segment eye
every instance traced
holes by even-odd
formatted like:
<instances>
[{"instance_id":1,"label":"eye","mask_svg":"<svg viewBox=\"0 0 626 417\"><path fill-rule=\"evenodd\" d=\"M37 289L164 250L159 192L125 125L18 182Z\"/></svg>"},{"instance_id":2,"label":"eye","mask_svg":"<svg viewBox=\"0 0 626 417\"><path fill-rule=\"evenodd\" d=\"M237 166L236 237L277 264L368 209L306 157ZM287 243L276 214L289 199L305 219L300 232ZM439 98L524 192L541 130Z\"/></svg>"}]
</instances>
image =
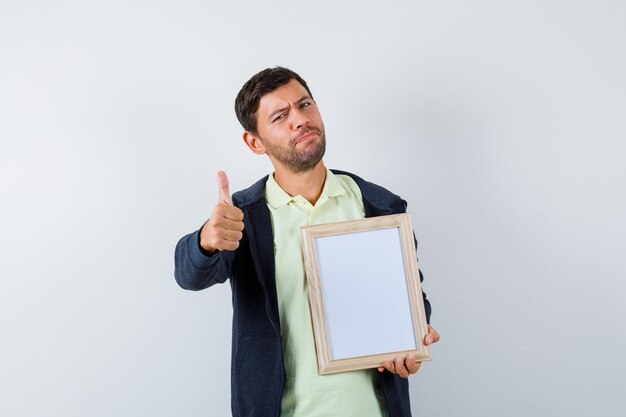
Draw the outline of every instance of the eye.
<instances>
[{"instance_id":1,"label":"eye","mask_svg":"<svg viewBox=\"0 0 626 417\"><path fill-rule=\"evenodd\" d=\"M283 118L287 115L284 113L283 113L279 115L272 121L275 122L276 122L280 120L285 119Z\"/></svg>"},{"instance_id":2,"label":"eye","mask_svg":"<svg viewBox=\"0 0 626 417\"><path fill-rule=\"evenodd\" d=\"M310 106L311 104L311 103L307 101L305 102L304 102L300 104L300 108L306 108Z\"/></svg>"}]
</instances>

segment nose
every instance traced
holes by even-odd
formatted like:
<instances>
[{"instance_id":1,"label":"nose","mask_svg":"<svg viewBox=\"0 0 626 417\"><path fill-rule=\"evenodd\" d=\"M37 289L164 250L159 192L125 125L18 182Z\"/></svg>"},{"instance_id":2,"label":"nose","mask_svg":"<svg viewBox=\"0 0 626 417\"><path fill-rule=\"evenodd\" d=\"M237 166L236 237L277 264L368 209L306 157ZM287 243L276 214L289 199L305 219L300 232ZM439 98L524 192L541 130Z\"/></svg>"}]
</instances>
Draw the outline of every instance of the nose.
<instances>
[{"instance_id":1,"label":"nose","mask_svg":"<svg viewBox=\"0 0 626 417\"><path fill-rule=\"evenodd\" d=\"M308 117L301 110L297 109L292 112L293 118L293 126L294 130L297 130L304 126L308 125L310 121Z\"/></svg>"}]
</instances>

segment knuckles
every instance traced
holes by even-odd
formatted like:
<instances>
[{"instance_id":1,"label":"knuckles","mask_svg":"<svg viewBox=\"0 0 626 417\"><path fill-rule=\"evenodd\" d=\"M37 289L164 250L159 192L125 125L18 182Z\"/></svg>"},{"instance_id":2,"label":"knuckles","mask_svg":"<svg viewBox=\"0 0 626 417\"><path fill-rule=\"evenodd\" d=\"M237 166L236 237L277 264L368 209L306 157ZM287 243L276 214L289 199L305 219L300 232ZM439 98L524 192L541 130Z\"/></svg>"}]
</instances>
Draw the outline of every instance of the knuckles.
<instances>
[{"instance_id":1,"label":"knuckles","mask_svg":"<svg viewBox=\"0 0 626 417\"><path fill-rule=\"evenodd\" d=\"M244 217L242 210L237 207L225 205L226 204L218 204L214 209L211 217L220 217L236 221L243 221Z\"/></svg>"},{"instance_id":2,"label":"knuckles","mask_svg":"<svg viewBox=\"0 0 626 417\"><path fill-rule=\"evenodd\" d=\"M218 204L214 209L209 219L205 224L201 231L200 244L203 248L210 251L215 250L227 250L231 251L236 250L239 246L239 242L243 237L244 224L243 222L244 216L242 210L237 207L222 204Z\"/></svg>"}]
</instances>

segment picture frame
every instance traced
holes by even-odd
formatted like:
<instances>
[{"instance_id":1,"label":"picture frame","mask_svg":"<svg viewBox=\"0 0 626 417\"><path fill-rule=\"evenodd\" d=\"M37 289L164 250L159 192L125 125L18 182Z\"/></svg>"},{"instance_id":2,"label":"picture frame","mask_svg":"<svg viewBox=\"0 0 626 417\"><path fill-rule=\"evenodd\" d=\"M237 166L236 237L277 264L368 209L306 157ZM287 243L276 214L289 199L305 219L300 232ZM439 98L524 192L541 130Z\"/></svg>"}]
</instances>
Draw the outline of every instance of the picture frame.
<instances>
[{"instance_id":1,"label":"picture frame","mask_svg":"<svg viewBox=\"0 0 626 417\"><path fill-rule=\"evenodd\" d=\"M414 354L416 362L431 360L429 349L424 343L427 326L410 214L396 214L349 221L307 226L301 229L302 245L319 371L321 375L354 370L381 367L386 360L392 360L398 355Z\"/></svg>"}]
</instances>

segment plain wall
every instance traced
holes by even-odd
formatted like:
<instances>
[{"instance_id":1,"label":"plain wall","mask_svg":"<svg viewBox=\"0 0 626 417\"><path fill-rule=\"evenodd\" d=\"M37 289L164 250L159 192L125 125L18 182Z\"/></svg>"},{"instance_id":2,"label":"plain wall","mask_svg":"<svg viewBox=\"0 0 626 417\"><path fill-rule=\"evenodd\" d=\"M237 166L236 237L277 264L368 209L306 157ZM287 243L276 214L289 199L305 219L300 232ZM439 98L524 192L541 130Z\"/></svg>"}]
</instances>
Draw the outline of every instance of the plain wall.
<instances>
[{"instance_id":1,"label":"plain wall","mask_svg":"<svg viewBox=\"0 0 626 417\"><path fill-rule=\"evenodd\" d=\"M223 285L195 293L181 290L173 279L173 251L178 238L202 225L218 199L215 170L227 170L233 190L244 188L272 170L268 160L245 149L232 106L238 89L254 72L279 64L295 69L308 81L324 117L328 142L326 165L357 173L402 195L408 202L417 236L425 289L433 305L432 323L443 336L432 357L411 380L412 407L416 416L625 416L626 243L626 125L626 4L622 1L488 1L317 2L107 1L2 1L0 10L0 415L9 417L230 416L230 287Z\"/></svg>"}]
</instances>

